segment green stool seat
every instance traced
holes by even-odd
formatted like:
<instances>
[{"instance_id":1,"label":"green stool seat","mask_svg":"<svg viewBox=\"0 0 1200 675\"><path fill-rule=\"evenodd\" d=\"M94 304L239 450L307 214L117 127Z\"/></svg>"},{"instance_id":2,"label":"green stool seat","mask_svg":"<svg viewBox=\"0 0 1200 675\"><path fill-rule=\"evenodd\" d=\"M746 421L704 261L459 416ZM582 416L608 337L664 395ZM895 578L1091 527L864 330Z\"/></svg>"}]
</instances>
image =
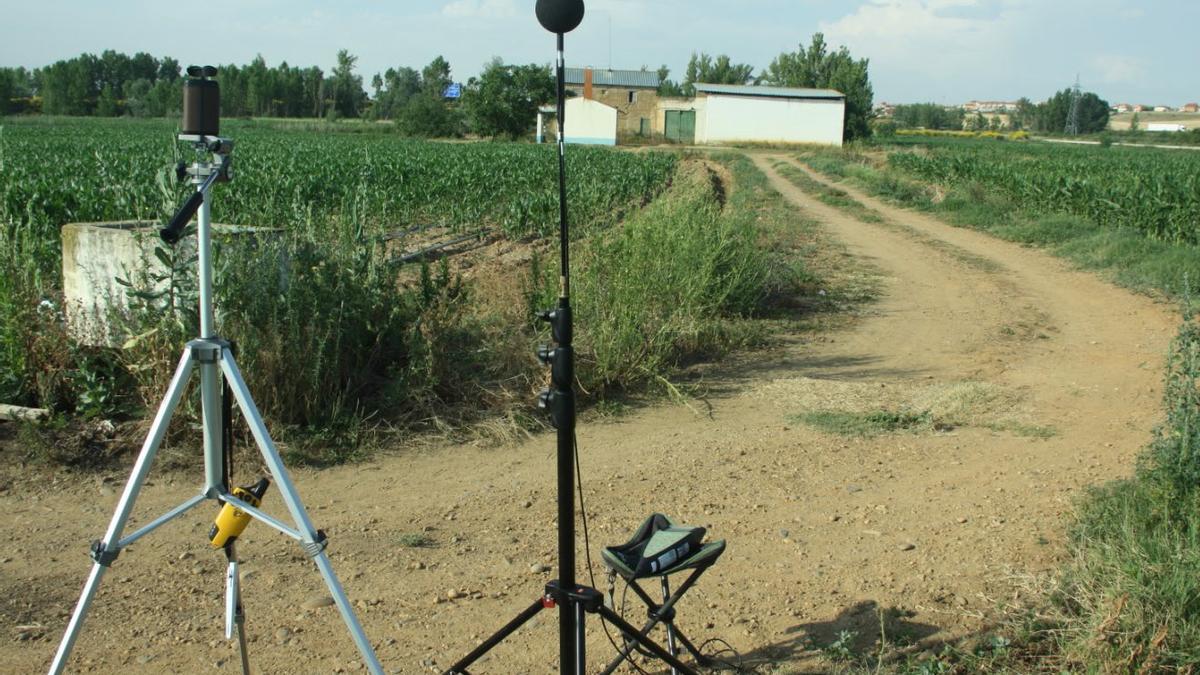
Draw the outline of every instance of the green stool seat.
<instances>
[{"instance_id":1,"label":"green stool seat","mask_svg":"<svg viewBox=\"0 0 1200 675\"><path fill-rule=\"evenodd\" d=\"M682 570L707 567L713 564L725 550L725 541L721 540L704 544L705 528L679 525L665 515L656 513L647 518L629 541L618 546L605 547L601 555L606 565L627 580L666 576Z\"/></svg>"}]
</instances>

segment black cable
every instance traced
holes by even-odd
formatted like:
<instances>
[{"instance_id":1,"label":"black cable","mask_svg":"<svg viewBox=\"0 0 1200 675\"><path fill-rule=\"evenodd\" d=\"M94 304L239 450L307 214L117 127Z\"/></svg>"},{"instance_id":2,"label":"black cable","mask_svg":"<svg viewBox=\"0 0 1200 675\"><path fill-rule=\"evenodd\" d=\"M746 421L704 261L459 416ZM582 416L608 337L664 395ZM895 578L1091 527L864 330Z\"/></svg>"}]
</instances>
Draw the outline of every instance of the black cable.
<instances>
[{"instance_id":1,"label":"black cable","mask_svg":"<svg viewBox=\"0 0 1200 675\"><path fill-rule=\"evenodd\" d=\"M590 583L593 589L597 587L594 573L587 513L583 489L578 440L576 433L573 437L573 447L575 459L576 478L582 525L585 542L585 552ZM609 642L617 653L621 654L622 650L617 644L610 631L607 620L602 616L600 618L603 630ZM623 659L642 675L650 675L633 661L630 654L625 654ZM624 613L624 594L622 604L622 617ZM626 582L626 594L628 590L628 582Z\"/></svg>"},{"instance_id":2,"label":"black cable","mask_svg":"<svg viewBox=\"0 0 1200 675\"><path fill-rule=\"evenodd\" d=\"M758 673L757 668L747 668L723 659L719 658L720 654L731 653L734 659L741 660L741 654L726 641L721 638L710 638L699 645L697 649L703 654L705 647L711 644L721 644L725 647L705 656L709 659L726 667L740 673Z\"/></svg>"},{"instance_id":3,"label":"black cable","mask_svg":"<svg viewBox=\"0 0 1200 675\"><path fill-rule=\"evenodd\" d=\"M224 489L232 492L232 478L234 471L233 433L232 412L232 391L228 382L222 378L222 466Z\"/></svg>"}]
</instances>

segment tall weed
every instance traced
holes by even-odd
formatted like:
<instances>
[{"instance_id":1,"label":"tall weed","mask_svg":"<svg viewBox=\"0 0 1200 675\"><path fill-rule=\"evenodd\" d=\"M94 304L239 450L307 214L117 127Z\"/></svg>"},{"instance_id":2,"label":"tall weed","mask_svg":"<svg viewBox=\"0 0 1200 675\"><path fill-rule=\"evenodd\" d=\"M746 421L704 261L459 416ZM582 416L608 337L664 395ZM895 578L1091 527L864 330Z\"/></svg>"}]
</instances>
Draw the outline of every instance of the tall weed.
<instances>
[{"instance_id":1,"label":"tall weed","mask_svg":"<svg viewBox=\"0 0 1200 675\"><path fill-rule=\"evenodd\" d=\"M680 175L673 190L624 224L594 239L584 249L576 289L578 314L581 327L580 376L586 389L598 390L635 385L660 377L688 359L724 353L746 337L731 321L757 312L768 292L769 266L757 244L758 234L751 212L724 211L704 170Z\"/></svg>"}]
</instances>

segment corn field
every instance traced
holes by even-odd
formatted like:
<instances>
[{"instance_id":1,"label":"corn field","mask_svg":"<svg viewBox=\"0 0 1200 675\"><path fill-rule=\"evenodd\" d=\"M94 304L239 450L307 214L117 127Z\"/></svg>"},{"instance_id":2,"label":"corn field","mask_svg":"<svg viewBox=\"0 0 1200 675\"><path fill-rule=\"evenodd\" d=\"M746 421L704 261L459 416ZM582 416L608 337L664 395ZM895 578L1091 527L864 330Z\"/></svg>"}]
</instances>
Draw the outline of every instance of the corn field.
<instances>
[{"instance_id":1,"label":"corn field","mask_svg":"<svg viewBox=\"0 0 1200 675\"><path fill-rule=\"evenodd\" d=\"M510 358L509 342L534 340L524 307L517 322L489 314L485 299L444 267L418 263L419 275L391 263L383 235L435 225L467 232L497 231L512 239L532 240L556 230L558 216L556 149L522 144L418 142L364 126L365 133L330 133L324 129L284 129L231 119L222 131L235 140L233 180L214 189L213 212L216 223L283 228L279 241L219 247L215 279L221 307L222 334L238 341L263 413L276 424L332 429L346 420L365 419L386 405L391 420L421 419L458 401L476 399L489 382L525 383L529 358ZM75 344L67 333L62 312L60 228L65 222L168 220L192 188L174 181L174 162L191 159L177 143L171 123L122 120L10 120L0 127L0 401L84 415L110 415L152 404L161 393L180 344L194 333L194 289L183 272L177 294L186 301L169 304L152 294L122 317L121 334L140 337L119 350L100 351ZM629 153L597 148L572 148L569 155L571 217L576 232L585 238L639 210L669 186L675 173L676 156L662 153ZM308 369L290 366L296 351L310 356ZM282 260L287 274L261 260ZM517 275L510 282L517 287L527 275ZM132 277L139 289L154 286Z\"/></svg>"},{"instance_id":2,"label":"corn field","mask_svg":"<svg viewBox=\"0 0 1200 675\"><path fill-rule=\"evenodd\" d=\"M1139 148L1067 147L1045 144L1011 144L993 142L973 144L932 144L919 152L903 151L890 154L890 165L928 180L951 186L975 183L1003 192L1029 211L1048 213L1072 213L1110 228L1133 228L1159 240L1183 244L1200 244L1200 153Z\"/></svg>"},{"instance_id":3,"label":"corn field","mask_svg":"<svg viewBox=\"0 0 1200 675\"><path fill-rule=\"evenodd\" d=\"M234 181L217 188L213 209L216 222L291 229L319 228L335 219L371 235L416 225L440 225L460 229L501 228L510 238L548 234L557 224L557 166L551 146L481 143L435 143L407 140L391 134L321 134L262 129L233 122L223 131L235 139ZM51 123L9 123L0 128L0 221L7 225L22 223L56 242L58 227L69 222L168 218L188 188L173 186L169 177L175 161L192 159L175 143L173 126L165 123L131 123L127 121L56 120ZM662 190L674 171L675 157L659 153L630 154L595 148L571 148L569 200L574 224L610 223L629 205L639 206Z\"/></svg>"}]
</instances>

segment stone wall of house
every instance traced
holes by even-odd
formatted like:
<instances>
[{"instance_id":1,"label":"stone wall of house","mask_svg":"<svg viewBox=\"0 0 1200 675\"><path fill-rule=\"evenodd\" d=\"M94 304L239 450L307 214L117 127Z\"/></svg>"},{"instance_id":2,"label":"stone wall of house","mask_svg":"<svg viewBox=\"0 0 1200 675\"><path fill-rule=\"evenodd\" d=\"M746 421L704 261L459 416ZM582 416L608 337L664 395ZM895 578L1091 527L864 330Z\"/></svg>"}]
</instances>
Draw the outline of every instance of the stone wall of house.
<instances>
[{"instance_id":1,"label":"stone wall of house","mask_svg":"<svg viewBox=\"0 0 1200 675\"><path fill-rule=\"evenodd\" d=\"M655 89L609 88L596 85L593 90L593 99L618 109L618 134L623 135L637 134L641 128L641 120L645 117L649 129L654 128L658 97ZM634 100L630 102L631 93Z\"/></svg>"}]
</instances>

